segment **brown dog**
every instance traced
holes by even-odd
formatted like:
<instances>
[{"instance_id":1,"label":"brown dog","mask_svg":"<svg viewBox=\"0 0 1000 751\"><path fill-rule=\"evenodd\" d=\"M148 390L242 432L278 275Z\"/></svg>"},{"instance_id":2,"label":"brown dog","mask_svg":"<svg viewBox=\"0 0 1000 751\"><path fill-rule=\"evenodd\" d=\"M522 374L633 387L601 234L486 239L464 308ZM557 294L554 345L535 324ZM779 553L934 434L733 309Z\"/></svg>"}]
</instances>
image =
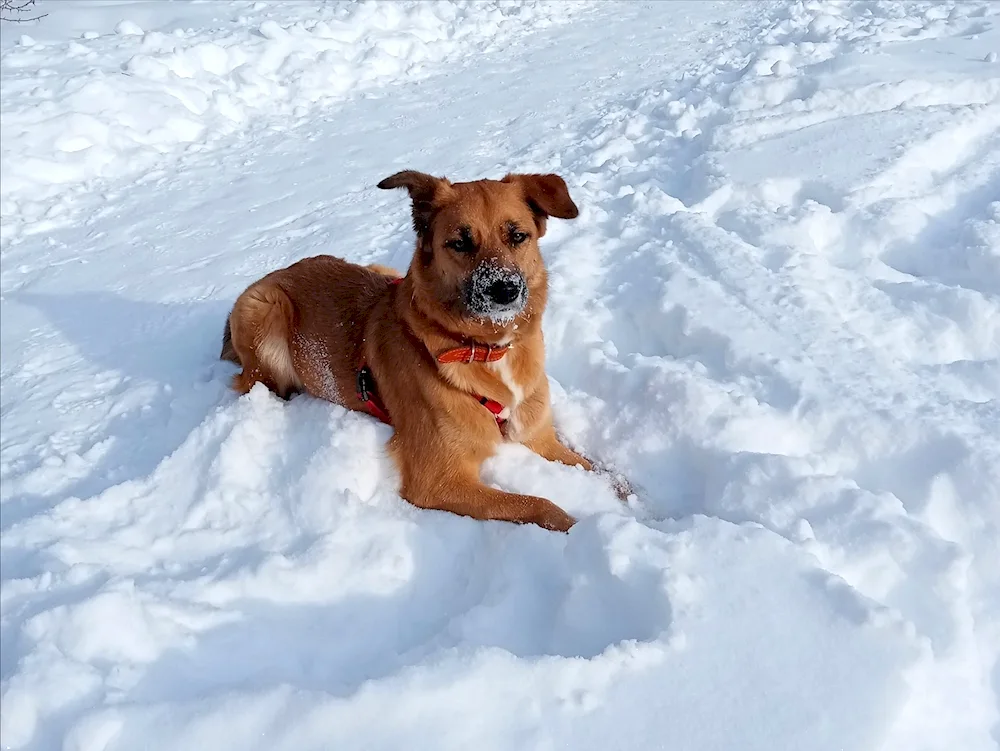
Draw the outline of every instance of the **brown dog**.
<instances>
[{"instance_id":1,"label":"brown dog","mask_svg":"<svg viewBox=\"0 0 1000 751\"><path fill-rule=\"evenodd\" d=\"M511 174L502 179L460 183L406 170L381 181L379 189L406 188L410 194L417 247L405 278L381 266L361 267L331 256L311 257L268 275L248 288L236 301L227 325L221 356L242 366L233 387L244 394L258 381L283 397L297 390L372 414L395 426L389 449L402 475L402 497L419 507L440 509L477 518L536 524L549 529L566 531L575 520L547 499L498 491L480 482L480 466L502 440L520 442L544 458L592 470L591 462L560 443L552 424L541 324L547 297L547 276L538 247L549 217L571 219L579 214L563 180L557 175Z\"/></svg>"}]
</instances>

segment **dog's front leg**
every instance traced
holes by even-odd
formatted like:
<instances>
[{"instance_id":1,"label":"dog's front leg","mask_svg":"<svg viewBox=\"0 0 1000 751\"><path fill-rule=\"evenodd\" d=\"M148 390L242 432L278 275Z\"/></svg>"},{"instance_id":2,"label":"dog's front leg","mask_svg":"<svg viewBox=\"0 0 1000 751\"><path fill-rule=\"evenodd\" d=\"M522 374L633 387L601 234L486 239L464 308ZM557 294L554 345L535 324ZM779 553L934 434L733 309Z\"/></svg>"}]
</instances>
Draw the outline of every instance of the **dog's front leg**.
<instances>
[{"instance_id":1,"label":"dog's front leg","mask_svg":"<svg viewBox=\"0 0 1000 751\"><path fill-rule=\"evenodd\" d=\"M564 445L559 439L554 429L549 398L548 382L543 378L539 386L518 408L516 417L517 431L511 435L511 439L521 443L537 454L550 461L555 461L571 466L579 465L589 472L594 468L588 459Z\"/></svg>"},{"instance_id":2,"label":"dog's front leg","mask_svg":"<svg viewBox=\"0 0 1000 751\"><path fill-rule=\"evenodd\" d=\"M625 476L607 467L596 466L590 461L581 455L563 445L558 439L553 429L550 427L538 437L524 441L524 445L547 460L560 462L571 466L578 464L588 471L593 471L607 475L619 500L626 501L633 492L631 484Z\"/></svg>"},{"instance_id":3,"label":"dog's front leg","mask_svg":"<svg viewBox=\"0 0 1000 751\"><path fill-rule=\"evenodd\" d=\"M594 470L591 462L583 456L562 444L559 440L552 425L550 424L538 431L535 436L523 441L524 445L537 454L550 461L556 461L571 466L578 465L589 471Z\"/></svg>"},{"instance_id":4,"label":"dog's front leg","mask_svg":"<svg viewBox=\"0 0 1000 751\"><path fill-rule=\"evenodd\" d=\"M442 510L481 520L497 520L523 524L530 523L550 530L566 532L575 522L574 518L546 498L505 492L485 485L478 478L478 467L456 467L445 460L408 466L404 462L402 468L403 481L401 492L404 499L421 508Z\"/></svg>"},{"instance_id":5,"label":"dog's front leg","mask_svg":"<svg viewBox=\"0 0 1000 751\"><path fill-rule=\"evenodd\" d=\"M530 523L549 530L566 532L576 523L574 518L550 501L544 498L501 491L479 483L451 483L443 487L427 499L429 505L417 504L483 520L497 520L523 524Z\"/></svg>"},{"instance_id":6,"label":"dog's front leg","mask_svg":"<svg viewBox=\"0 0 1000 751\"><path fill-rule=\"evenodd\" d=\"M633 493L632 485L625 476L609 467L596 465L590 460L564 445L559 439L553 427L550 408L547 400L548 392L546 388L540 390L522 405L518 417L525 425L517 437L518 441L540 456L550 461L556 461L570 466L579 465L588 471L593 471L607 475L616 494L620 500L627 501Z\"/></svg>"}]
</instances>

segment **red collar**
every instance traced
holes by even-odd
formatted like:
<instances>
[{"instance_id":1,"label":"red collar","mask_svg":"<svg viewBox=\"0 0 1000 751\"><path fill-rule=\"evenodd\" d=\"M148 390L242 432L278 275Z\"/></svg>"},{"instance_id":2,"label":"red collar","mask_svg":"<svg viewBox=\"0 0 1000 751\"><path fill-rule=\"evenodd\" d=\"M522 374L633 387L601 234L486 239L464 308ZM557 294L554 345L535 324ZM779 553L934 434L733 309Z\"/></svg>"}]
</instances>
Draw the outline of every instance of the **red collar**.
<instances>
[{"instance_id":1,"label":"red collar","mask_svg":"<svg viewBox=\"0 0 1000 751\"><path fill-rule=\"evenodd\" d=\"M376 383L372 372L363 357L356 372L357 396L364 405L368 412L386 424L392 425L390 415L378 396ZM473 343L467 346L446 350L437 356L438 363L451 363L494 362L502 359L509 349L509 344L497 347ZM472 395L493 415L502 434L506 419L500 415L506 409L501 403L480 395ZM400 284L404 279L397 278L389 281L394 285Z\"/></svg>"},{"instance_id":2,"label":"red collar","mask_svg":"<svg viewBox=\"0 0 1000 751\"><path fill-rule=\"evenodd\" d=\"M469 345L446 350L437 355L438 363L453 363L494 362L502 359L510 348L510 345L493 346L474 342Z\"/></svg>"}]
</instances>

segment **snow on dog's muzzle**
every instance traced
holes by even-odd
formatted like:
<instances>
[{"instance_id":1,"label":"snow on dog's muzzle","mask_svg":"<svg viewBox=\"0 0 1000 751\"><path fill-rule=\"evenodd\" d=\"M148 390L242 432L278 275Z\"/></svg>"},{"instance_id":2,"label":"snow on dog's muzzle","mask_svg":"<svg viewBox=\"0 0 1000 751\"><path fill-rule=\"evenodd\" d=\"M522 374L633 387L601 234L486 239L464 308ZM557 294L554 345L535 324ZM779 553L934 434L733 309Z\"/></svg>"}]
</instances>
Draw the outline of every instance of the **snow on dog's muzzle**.
<instances>
[{"instance_id":1,"label":"snow on dog's muzzle","mask_svg":"<svg viewBox=\"0 0 1000 751\"><path fill-rule=\"evenodd\" d=\"M527 301L527 286L523 275L517 270L489 264L481 264L472 273L466 287L466 300L468 308L473 314L498 321L511 319L523 310Z\"/></svg>"}]
</instances>

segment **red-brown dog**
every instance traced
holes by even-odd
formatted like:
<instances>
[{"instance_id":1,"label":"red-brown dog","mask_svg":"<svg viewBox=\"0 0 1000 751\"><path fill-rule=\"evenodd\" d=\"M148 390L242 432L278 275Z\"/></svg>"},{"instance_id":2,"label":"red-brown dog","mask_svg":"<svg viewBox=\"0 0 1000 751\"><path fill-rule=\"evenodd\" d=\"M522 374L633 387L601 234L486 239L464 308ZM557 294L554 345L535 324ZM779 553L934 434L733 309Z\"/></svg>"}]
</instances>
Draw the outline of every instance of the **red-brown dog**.
<instances>
[{"instance_id":1,"label":"red-brown dog","mask_svg":"<svg viewBox=\"0 0 1000 751\"><path fill-rule=\"evenodd\" d=\"M361 267L328 255L308 258L270 274L248 288L236 301L226 328L221 356L242 366L233 387L244 394L258 381L284 398L297 390L378 416L396 428L388 447L402 474L401 496L419 507L440 509L477 518L536 524L552 530L568 530L575 520L547 499L496 490L480 482L480 466L502 440L520 442L546 459L593 469L590 462L558 441L552 422L541 325L547 298L547 277L538 246L549 217L573 219L579 211L558 175L512 174L501 179L458 183L406 170L381 181L379 189L407 188L418 242L406 276L381 266Z\"/></svg>"}]
</instances>

